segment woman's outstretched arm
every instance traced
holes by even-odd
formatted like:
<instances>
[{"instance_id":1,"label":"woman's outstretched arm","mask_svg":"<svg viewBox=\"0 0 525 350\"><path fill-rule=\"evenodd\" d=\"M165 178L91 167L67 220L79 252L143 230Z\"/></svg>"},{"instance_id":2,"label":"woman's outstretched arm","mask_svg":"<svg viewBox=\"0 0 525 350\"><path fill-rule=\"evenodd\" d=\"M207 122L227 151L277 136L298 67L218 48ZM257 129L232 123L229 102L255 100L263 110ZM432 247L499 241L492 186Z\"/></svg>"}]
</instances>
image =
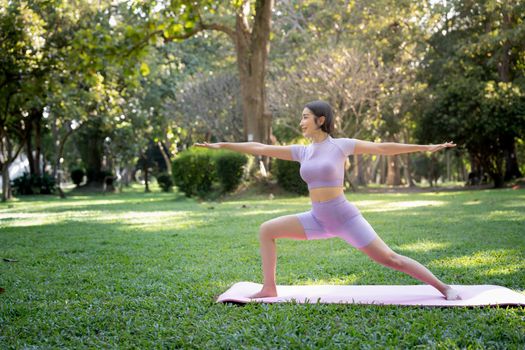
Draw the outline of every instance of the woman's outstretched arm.
<instances>
[{"instance_id":1,"label":"woman's outstretched arm","mask_svg":"<svg viewBox=\"0 0 525 350\"><path fill-rule=\"evenodd\" d=\"M227 149L232 151L254 155L268 156L285 160L292 160L291 146L280 146L268 145L256 142L245 142L237 143L223 142L218 143L195 143L195 146L199 147L203 147L213 149Z\"/></svg>"},{"instance_id":2,"label":"woman's outstretched arm","mask_svg":"<svg viewBox=\"0 0 525 350\"><path fill-rule=\"evenodd\" d=\"M394 155L407 153L420 152L433 152L441 150L441 149L454 147L457 145L452 142L449 142L441 144L433 145L425 145L407 144L387 142L385 143L377 143L359 140L356 140L355 149L354 154L366 154L389 155Z\"/></svg>"}]
</instances>

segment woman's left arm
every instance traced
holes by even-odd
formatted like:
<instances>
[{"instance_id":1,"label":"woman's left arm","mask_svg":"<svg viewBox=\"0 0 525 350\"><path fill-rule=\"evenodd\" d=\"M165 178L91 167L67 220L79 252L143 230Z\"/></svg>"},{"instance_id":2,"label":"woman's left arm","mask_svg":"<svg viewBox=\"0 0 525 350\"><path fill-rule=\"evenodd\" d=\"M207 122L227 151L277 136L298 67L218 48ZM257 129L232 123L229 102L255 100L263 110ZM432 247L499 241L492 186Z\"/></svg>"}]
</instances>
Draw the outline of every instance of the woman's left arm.
<instances>
[{"instance_id":1,"label":"woman's left arm","mask_svg":"<svg viewBox=\"0 0 525 350\"><path fill-rule=\"evenodd\" d=\"M455 147L456 144L449 142L441 144L435 145L423 145L407 144L387 142L385 143L377 143L366 141L356 140L355 145L354 154L365 154L388 155L393 155L417 152L433 152L441 150L441 149Z\"/></svg>"}]
</instances>

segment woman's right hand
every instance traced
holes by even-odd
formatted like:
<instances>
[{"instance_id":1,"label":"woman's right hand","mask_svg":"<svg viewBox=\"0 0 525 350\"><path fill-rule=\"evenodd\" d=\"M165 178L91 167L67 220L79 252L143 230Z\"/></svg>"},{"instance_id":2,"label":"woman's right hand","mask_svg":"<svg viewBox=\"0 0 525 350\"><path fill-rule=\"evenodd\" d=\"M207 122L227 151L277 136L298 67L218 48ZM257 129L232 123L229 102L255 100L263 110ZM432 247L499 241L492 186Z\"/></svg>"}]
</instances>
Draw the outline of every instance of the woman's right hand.
<instances>
[{"instance_id":1,"label":"woman's right hand","mask_svg":"<svg viewBox=\"0 0 525 350\"><path fill-rule=\"evenodd\" d=\"M202 147L212 149L220 149L222 145L220 144L222 143L209 143L205 142L203 143L194 143L194 146L198 147Z\"/></svg>"}]
</instances>

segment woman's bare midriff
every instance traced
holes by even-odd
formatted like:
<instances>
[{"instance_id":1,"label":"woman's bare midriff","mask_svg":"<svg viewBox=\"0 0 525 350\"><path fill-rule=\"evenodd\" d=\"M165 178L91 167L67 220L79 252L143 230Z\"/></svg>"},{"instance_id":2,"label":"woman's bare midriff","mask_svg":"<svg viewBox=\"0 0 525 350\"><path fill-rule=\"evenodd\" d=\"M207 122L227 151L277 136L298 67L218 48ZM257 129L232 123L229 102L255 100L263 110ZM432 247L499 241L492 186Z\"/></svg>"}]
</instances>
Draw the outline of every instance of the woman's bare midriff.
<instances>
[{"instance_id":1,"label":"woman's bare midriff","mask_svg":"<svg viewBox=\"0 0 525 350\"><path fill-rule=\"evenodd\" d=\"M337 197L344 193L344 188L342 187L324 187L320 188L315 188L310 190L309 192L311 201L314 202L323 202L328 201Z\"/></svg>"}]
</instances>

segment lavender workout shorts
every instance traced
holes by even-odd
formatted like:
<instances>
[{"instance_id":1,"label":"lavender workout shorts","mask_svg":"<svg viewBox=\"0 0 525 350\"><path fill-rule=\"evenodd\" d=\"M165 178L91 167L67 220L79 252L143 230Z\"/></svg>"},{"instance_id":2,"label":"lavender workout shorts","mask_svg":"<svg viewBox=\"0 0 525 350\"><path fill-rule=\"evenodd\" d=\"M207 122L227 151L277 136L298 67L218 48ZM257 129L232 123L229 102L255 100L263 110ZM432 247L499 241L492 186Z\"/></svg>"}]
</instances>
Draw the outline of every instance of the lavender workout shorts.
<instances>
[{"instance_id":1,"label":"lavender workout shorts","mask_svg":"<svg viewBox=\"0 0 525 350\"><path fill-rule=\"evenodd\" d=\"M322 239L334 237L340 237L356 248L361 248L366 246L372 242L377 236L376 232L360 213L354 205L347 201L345 195L341 195L326 202L312 202L312 210L297 215L305 231L306 236L308 240L315 239Z\"/></svg>"}]
</instances>

